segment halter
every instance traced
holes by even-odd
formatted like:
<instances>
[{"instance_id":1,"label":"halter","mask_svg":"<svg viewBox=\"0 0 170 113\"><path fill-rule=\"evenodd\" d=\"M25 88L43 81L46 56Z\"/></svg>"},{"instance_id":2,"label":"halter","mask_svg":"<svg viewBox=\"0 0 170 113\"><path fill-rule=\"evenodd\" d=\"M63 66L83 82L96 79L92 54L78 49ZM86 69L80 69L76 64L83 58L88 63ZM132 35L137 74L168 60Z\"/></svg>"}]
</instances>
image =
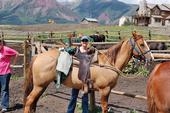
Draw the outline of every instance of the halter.
<instances>
[{"instance_id":1,"label":"halter","mask_svg":"<svg viewBox=\"0 0 170 113\"><path fill-rule=\"evenodd\" d=\"M142 51L141 48L140 49L138 44L136 44L136 41L138 40L142 38L137 39L137 40L135 40L132 38L131 37L129 41L131 46L132 46L132 50L136 52L137 54L138 55L133 54L133 57L136 58L140 60L146 60L145 54L147 54L149 52L151 51L149 50L145 52Z\"/></svg>"}]
</instances>

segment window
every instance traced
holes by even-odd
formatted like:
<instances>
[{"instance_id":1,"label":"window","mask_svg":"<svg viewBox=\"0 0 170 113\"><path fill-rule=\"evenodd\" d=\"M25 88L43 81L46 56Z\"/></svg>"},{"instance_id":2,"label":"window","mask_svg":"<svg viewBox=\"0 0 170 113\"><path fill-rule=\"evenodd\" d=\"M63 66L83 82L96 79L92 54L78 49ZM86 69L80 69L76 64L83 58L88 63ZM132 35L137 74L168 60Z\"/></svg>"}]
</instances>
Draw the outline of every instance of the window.
<instances>
[{"instance_id":1,"label":"window","mask_svg":"<svg viewBox=\"0 0 170 113\"><path fill-rule=\"evenodd\" d=\"M161 15L166 15L166 12L162 12Z\"/></svg>"},{"instance_id":2,"label":"window","mask_svg":"<svg viewBox=\"0 0 170 113\"><path fill-rule=\"evenodd\" d=\"M155 22L160 23L161 21L161 19L159 18L155 18Z\"/></svg>"}]
</instances>

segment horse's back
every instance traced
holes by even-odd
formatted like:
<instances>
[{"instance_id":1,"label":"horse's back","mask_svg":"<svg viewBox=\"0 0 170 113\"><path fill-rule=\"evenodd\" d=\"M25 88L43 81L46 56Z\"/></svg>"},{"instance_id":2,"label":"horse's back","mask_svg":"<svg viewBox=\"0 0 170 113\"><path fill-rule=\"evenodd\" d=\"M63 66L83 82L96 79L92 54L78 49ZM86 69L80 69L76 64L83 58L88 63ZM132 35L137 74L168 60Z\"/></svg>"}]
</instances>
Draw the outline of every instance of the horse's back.
<instances>
[{"instance_id":1,"label":"horse's back","mask_svg":"<svg viewBox=\"0 0 170 113\"><path fill-rule=\"evenodd\" d=\"M153 70L150 75L147 85L147 91L148 105L149 113L170 113L170 74L169 76L170 70L170 62L163 62L165 63L158 64Z\"/></svg>"}]
</instances>

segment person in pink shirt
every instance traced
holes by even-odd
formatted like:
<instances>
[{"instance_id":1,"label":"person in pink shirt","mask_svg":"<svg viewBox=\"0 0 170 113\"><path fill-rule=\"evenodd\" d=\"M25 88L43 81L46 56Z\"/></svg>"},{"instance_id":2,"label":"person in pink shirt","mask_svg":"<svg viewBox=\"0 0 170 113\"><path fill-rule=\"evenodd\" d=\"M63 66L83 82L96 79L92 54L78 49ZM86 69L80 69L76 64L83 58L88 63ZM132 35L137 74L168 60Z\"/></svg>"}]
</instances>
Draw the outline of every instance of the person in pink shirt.
<instances>
[{"instance_id":1,"label":"person in pink shirt","mask_svg":"<svg viewBox=\"0 0 170 113\"><path fill-rule=\"evenodd\" d=\"M13 60L12 64L14 65L16 62L18 56L18 52L15 50L11 48L6 46L4 41L0 40L0 87L1 91L0 89L1 93L1 108L2 108L1 112L3 113L8 111L9 105L9 85L11 74L11 67L10 69L11 61Z\"/></svg>"}]
</instances>

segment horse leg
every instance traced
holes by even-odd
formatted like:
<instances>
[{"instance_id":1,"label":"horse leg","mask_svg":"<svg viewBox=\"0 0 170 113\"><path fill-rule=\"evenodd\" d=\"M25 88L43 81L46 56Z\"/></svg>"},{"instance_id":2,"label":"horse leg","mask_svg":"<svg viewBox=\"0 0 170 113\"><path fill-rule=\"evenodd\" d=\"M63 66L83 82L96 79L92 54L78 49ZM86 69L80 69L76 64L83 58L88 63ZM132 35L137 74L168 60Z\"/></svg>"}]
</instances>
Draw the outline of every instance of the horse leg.
<instances>
[{"instance_id":1,"label":"horse leg","mask_svg":"<svg viewBox=\"0 0 170 113\"><path fill-rule=\"evenodd\" d=\"M101 96L101 103L102 109L102 113L108 113L108 97L110 96Z\"/></svg>"},{"instance_id":2,"label":"horse leg","mask_svg":"<svg viewBox=\"0 0 170 113\"><path fill-rule=\"evenodd\" d=\"M35 113L36 110L36 106L38 101L40 97L46 89L48 87L44 87L39 93L35 99L35 102L34 100L32 108Z\"/></svg>"},{"instance_id":3,"label":"horse leg","mask_svg":"<svg viewBox=\"0 0 170 113\"><path fill-rule=\"evenodd\" d=\"M101 95L101 101L102 113L108 113L108 100L110 92L110 88L104 88L106 89L101 89L103 90L99 91Z\"/></svg>"},{"instance_id":4,"label":"horse leg","mask_svg":"<svg viewBox=\"0 0 170 113\"><path fill-rule=\"evenodd\" d=\"M45 88L39 87L34 87L29 96L27 97L24 110L24 113L34 113L35 111L36 103L38 100L38 99L43 92L44 90L43 89Z\"/></svg>"}]
</instances>

